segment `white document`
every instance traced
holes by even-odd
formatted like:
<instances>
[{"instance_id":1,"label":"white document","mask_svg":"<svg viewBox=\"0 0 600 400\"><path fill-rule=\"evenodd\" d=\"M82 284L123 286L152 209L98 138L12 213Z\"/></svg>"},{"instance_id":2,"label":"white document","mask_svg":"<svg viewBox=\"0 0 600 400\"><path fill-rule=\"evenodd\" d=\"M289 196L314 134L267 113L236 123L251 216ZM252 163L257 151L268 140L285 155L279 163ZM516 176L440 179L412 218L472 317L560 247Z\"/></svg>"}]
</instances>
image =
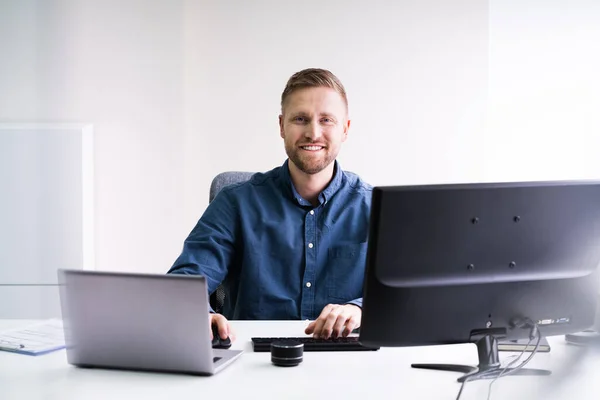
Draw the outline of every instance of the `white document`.
<instances>
[{"instance_id":1,"label":"white document","mask_svg":"<svg viewBox=\"0 0 600 400\"><path fill-rule=\"evenodd\" d=\"M20 354L39 355L61 349L65 347L65 340L62 320L58 319L51 319L38 323L32 324L22 328L8 330L0 332L0 350L15 352Z\"/></svg>"}]
</instances>

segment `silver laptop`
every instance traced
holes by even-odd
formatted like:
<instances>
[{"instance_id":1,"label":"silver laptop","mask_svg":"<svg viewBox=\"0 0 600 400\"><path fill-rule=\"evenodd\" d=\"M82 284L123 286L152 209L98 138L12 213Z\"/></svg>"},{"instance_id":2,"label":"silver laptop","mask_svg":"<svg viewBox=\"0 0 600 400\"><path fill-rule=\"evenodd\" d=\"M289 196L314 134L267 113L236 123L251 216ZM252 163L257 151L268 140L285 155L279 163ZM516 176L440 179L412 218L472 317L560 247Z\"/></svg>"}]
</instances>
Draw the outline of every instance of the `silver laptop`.
<instances>
[{"instance_id":1,"label":"silver laptop","mask_svg":"<svg viewBox=\"0 0 600 400\"><path fill-rule=\"evenodd\" d=\"M235 350L213 349L210 337L208 296L205 278L200 276L167 275L71 270L58 270L62 313L65 330L66 349L68 362L76 366L158 371L208 375L217 373L239 357L243 351Z\"/></svg>"}]
</instances>

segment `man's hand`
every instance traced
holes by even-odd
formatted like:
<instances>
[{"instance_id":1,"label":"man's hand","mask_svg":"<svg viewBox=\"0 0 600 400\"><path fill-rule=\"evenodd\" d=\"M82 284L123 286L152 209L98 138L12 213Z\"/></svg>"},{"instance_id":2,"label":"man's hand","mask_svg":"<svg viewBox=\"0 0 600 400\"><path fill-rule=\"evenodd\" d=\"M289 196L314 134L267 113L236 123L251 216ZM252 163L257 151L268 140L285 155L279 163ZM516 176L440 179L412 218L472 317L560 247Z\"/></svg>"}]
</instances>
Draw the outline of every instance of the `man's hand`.
<instances>
[{"instance_id":1,"label":"man's hand","mask_svg":"<svg viewBox=\"0 0 600 400\"><path fill-rule=\"evenodd\" d=\"M341 336L345 337L349 335L352 331L360 326L362 314L362 309L356 305L350 304L343 305L333 304L327 304L317 319L309 324L305 330L305 334L312 334L316 338L323 338L327 339L331 337L336 338Z\"/></svg>"},{"instance_id":2,"label":"man's hand","mask_svg":"<svg viewBox=\"0 0 600 400\"><path fill-rule=\"evenodd\" d=\"M223 315L215 313L211 313L209 316L209 320L211 340L213 339L213 335L212 328L215 324L217 326L220 338L222 339L226 339L229 337L232 343L235 339L235 334L232 329L227 319Z\"/></svg>"}]
</instances>

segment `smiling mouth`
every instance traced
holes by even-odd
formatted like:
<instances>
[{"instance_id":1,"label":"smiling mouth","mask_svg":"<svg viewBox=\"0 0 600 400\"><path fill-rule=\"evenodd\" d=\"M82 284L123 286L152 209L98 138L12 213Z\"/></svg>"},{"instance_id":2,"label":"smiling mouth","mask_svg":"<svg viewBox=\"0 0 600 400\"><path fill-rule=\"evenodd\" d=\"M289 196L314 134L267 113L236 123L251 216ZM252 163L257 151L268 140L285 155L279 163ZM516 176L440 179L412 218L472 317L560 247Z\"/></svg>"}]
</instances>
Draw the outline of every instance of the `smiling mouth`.
<instances>
[{"instance_id":1,"label":"smiling mouth","mask_svg":"<svg viewBox=\"0 0 600 400\"><path fill-rule=\"evenodd\" d=\"M300 146L301 149L308 151L318 151L324 149L324 147L323 146L315 145L308 145L306 146Z\"/></svg>"}]
</instances>

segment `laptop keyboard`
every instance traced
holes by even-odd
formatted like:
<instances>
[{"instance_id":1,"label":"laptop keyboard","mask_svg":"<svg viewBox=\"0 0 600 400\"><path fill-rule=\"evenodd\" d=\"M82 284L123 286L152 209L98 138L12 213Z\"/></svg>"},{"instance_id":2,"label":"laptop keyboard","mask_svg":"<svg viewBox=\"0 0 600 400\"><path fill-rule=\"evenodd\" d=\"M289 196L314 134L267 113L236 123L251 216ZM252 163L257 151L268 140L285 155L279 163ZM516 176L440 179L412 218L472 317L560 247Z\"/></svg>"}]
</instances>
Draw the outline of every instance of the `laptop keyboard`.
<instances>
[{"instance_id":1,"label":"laptop keyboard","mask_svg":"<svg viewBox=\"0 0 600 400\"><path fill-rule=\"evenodd\" d=\"M254 352L270 352L270 345L274 342L298 342L304 344L304 351L369 351L378 350L380 347L368 347L358 343L359 336L346 337L325 339L321 339L309 337L253 337L252 340Z\"/></svg>"}]
</instances>

